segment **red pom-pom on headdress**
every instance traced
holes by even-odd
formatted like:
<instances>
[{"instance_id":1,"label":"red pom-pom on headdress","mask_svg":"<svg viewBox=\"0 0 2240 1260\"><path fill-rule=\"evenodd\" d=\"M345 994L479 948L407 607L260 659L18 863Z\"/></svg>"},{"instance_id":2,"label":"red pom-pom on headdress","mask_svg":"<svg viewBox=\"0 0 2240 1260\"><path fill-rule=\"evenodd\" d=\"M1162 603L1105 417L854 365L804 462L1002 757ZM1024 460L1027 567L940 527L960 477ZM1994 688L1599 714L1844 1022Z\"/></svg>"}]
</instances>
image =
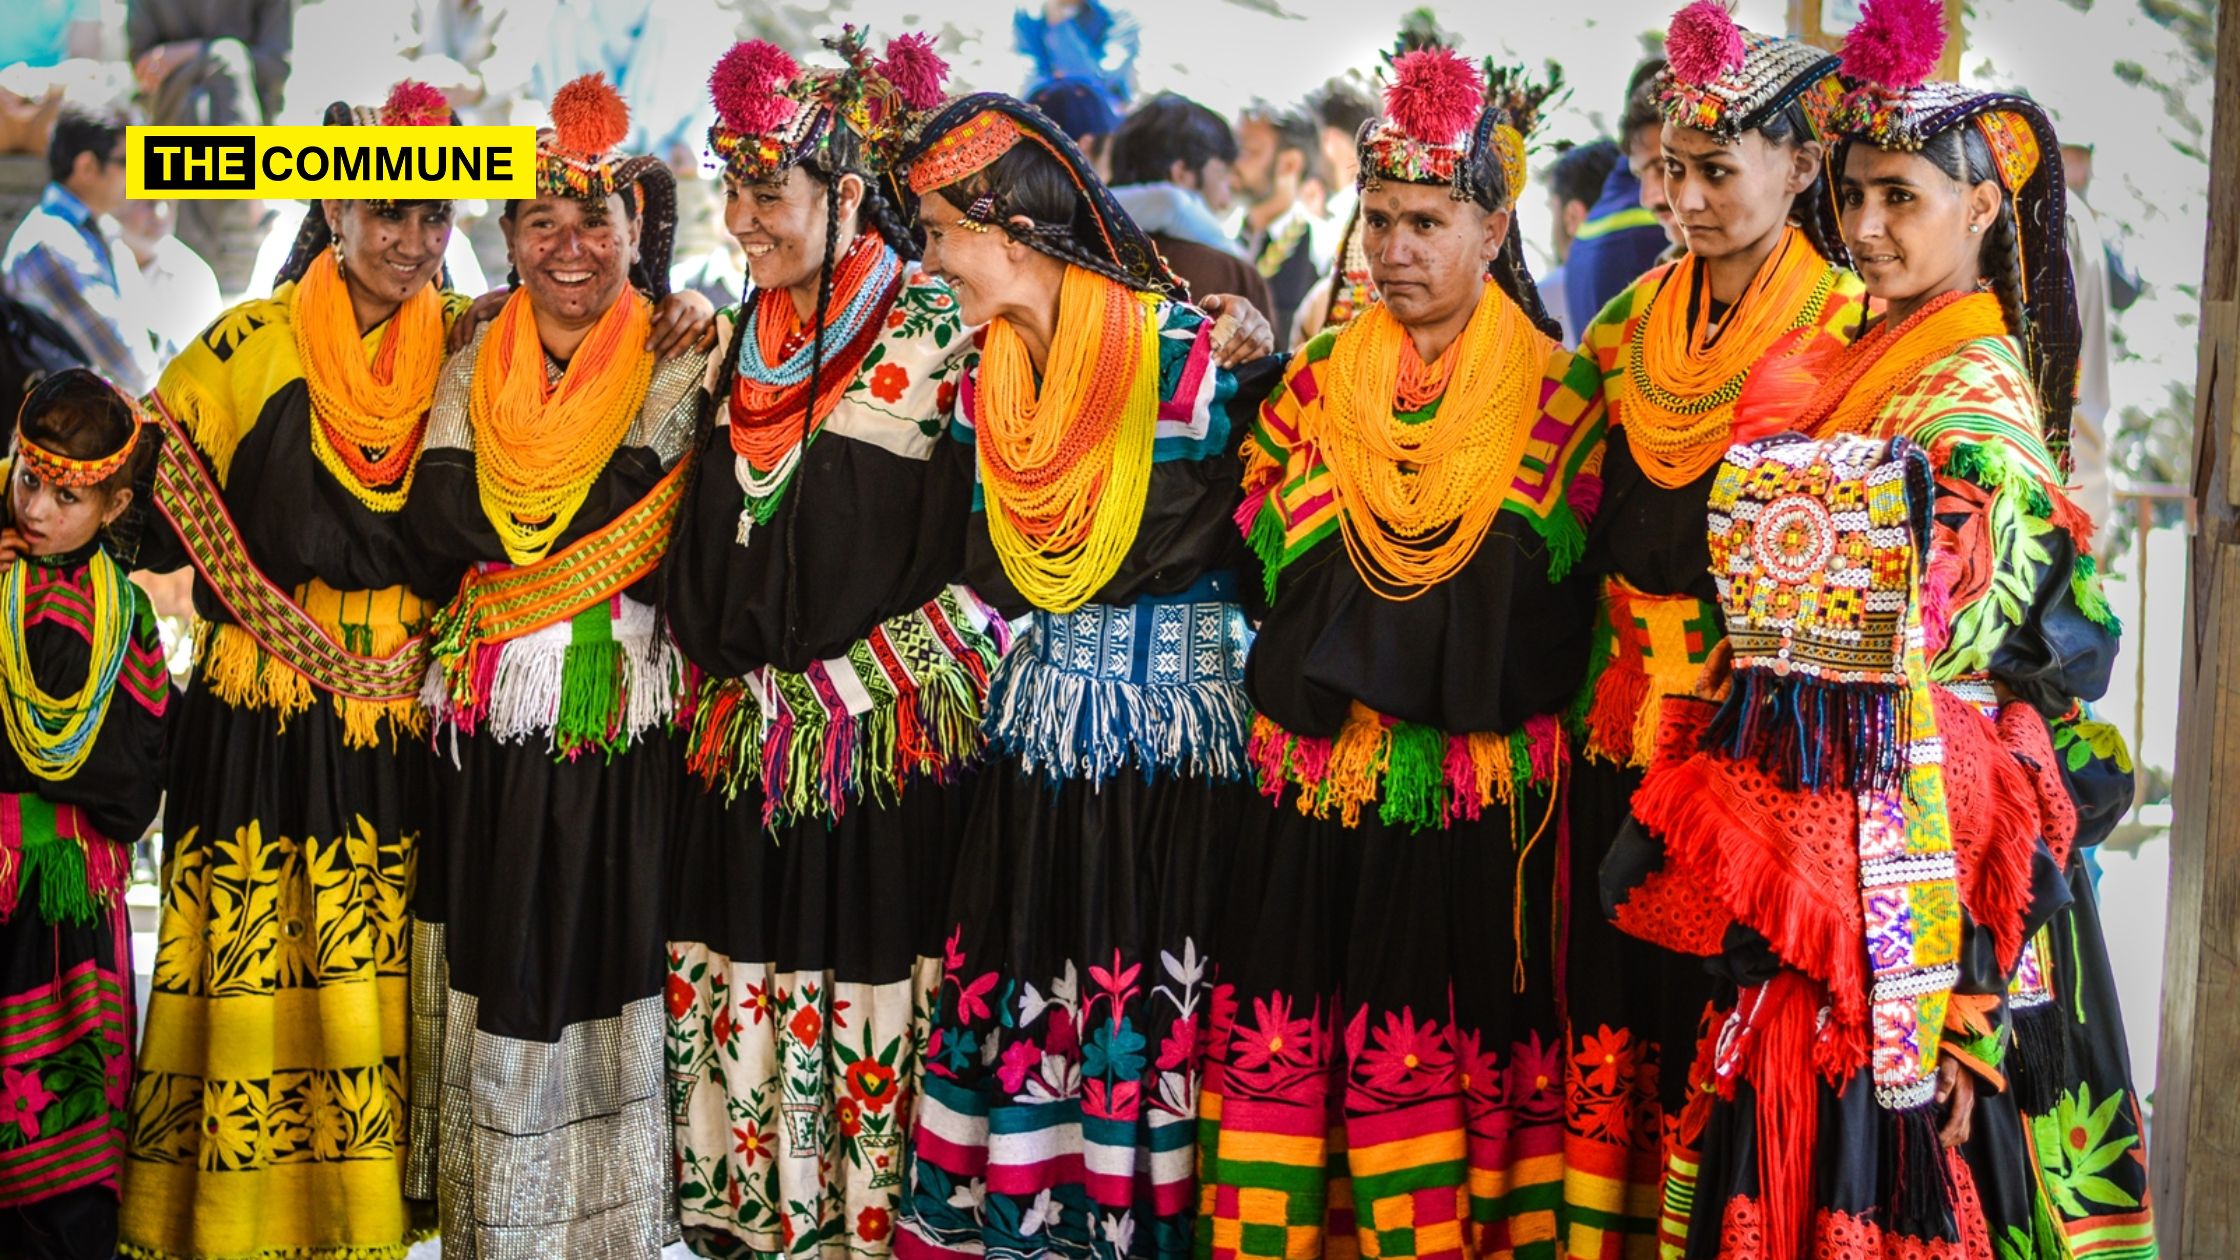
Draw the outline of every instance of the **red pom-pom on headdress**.
<instances>
[{"instance_id":1,"label":"red pom-pom on headdress","mask_svg":"<svg viewBox=\"0 0 2240 1260\"><path fill-rule=\"evenodd\" d=\"M1842 47L1842 74L1890 90L1907 90L1921 85L1938 66L1947 40L1943 0L1864 0L1861 19L1846 36Z\"/></svg>"},{"instance_id":2,"label":"red pom-pom on headdress","mask_svg":"<svg viewBox=\"0 0 2240 1260\"><path fill-rule=\"evenodd\" d=\"M588 157L604 154L618 145L627 137L629 129L629 111L616 89L606 82L602 74L594 73L582 76L562 86L552 100L550 112L557 146L568 152Z\"/></svg>"},{"instance_id":3,"label":"red pom-pom on headdress","mask_svg":"<svg viewBox=\"0 0 2240 1260\"><path fill-rule=\"evenodd\" d=\"M736 43L717 63L708 80L715 109L725 128L740 134L759 135L773 132L794 118L799 103L783 94L799 74L798 65L789 54L768 41L752 40Z\"/></svg>"},{"instance_id":4,"label":"red pom-pom on headdress","mask_svg":"<svg viewBox=\"0 0 2240 1260\"><path fill-rule=\"evenodd\" d=\"M1452 49L1434 47L1405 53L1393 62L1394 78L1385 94L1387 118L1405 135L1420 143L1450 145L1475 122L1484 106L1485 82L1479 69Z\"/></svg>"},{"instance_id":5,"label":"red pom-pom on headdress","mask_svg":"<svg viewBox=\"0 0 2240 1260\"><path fill-rule=\"evenodd\" d=\"M451 107L445 95L438 89L421 81L406 79L394 85L379 112L380 126L447 125L451 122Z\"/></svg>"},{"instance_id":6,"label":"red pom-pom on headdress","mask_svg":"<svg viewBox=\"0 0 2240 1260\"><path fill-rule=\"evenodd\" d=\"M1742 34L1722 0L1695 0L1673 16L1667 34L1666 51L1672 76L1681 82L1696 85L1709 84L1745 64L1746 50Z\"/></svg>"},{"instance_id":7,"label":"red pom-pom on headdress","mask_svg":"<svg viewBox=\"0 0 2240 1260\"><path fill-rule=\"evenodd\" d=\"M892 84L911 110L932 110L942 102L949 65L935 52L932 37L912 32L890 40L878 65L879 74Z\"/></svg>"}]
</instances>

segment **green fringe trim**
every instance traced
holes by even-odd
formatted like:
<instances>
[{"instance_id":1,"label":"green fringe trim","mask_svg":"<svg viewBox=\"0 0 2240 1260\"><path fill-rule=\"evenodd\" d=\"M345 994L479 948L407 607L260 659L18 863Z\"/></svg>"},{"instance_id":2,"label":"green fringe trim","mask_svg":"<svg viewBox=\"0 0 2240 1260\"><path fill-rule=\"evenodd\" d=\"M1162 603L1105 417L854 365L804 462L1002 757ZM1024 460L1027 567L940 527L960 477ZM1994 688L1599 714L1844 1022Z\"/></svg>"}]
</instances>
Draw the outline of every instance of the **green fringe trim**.
<instances>
[{"instance_id":1,"label":"green fringe trim","mask_svg":"<svg viewBox=\"0 0 2240 1260\"><path fill-rule=\"evenodd\" d=\"M2085 617L2101 627L2120 634L2122 628L2120 619L2114 612L2107 600L2095 557L2089 554L2079 554L2076 559L2071 578L2071 593L2080 611Z\"/></svg>"},{"instance_id":2,"label":"green fringe trim","mask_svg":"<svg viewBox=\"0 0 2240 1260\"><path fill-rule=\"evenodd\" d=\"M2013 491L2023 493L2025 508L2032 516L2041 520L2051 519L2053 509L2052 499L2041 482L2009 448L1985 443L1957 443L1952 448L1945 467L1946 474L1963 478L1994 492Z\"/></svg>"},{"instance_id":3,"label":"green fringe trim","mask_svg":"<svg viewBox=\"0 0 2240 1260\"><path fill-rule=\"evenodd\" d=\"M1247 546L1260 561L1267 600L1272 604L1276 597L1279 576L1286 564L1284 527L1277 501L1280 486L1271 490L1268 498L1254 518L1246 535Z\"/></svg>"},{"instance_id":4,"label":"green fringe trim","mask_svg":"<svg viewBox=\"0 0 2240 1260\"><path fill-rule=\"evenodd\" d=\"M1511 507L1507 510L1516 510L1530 522L1549 550L1548 577L1551 583L1561 582L1584 554L1587 540L1585 527L1566 499L1560 499L1545 518Z\"/></svg>"},{"instance_id":5,"label":"green fringe trim","mask_svg":"<svg viewBox=\"0 0 2240 1260\"><path fill-rule=\"evenodd\" d=\"M25 834L23 856L26 875L37 877L39 884L38 899L40 915L49 923L89 926L95 922L98 907L88 883L87 856L82 843L47 830L44 834Z\"/></svg>"}]
</instances>

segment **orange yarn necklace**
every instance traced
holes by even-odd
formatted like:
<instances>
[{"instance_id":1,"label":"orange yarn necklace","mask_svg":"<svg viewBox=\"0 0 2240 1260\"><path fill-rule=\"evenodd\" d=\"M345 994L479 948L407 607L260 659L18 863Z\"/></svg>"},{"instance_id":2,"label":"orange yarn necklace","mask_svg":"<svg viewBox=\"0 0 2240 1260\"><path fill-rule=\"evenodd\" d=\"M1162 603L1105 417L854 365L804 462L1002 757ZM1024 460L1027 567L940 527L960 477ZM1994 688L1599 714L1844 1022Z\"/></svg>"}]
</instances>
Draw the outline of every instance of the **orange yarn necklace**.
<instances>
[{"instance_id":1,"label":"orange yarn necklace","mask_svg":"<svg viewBox=\"0 0 2240 1260\"><path fill-rule=\"evenodd\" d=\"M988 529L1008 579L1037 607L1055 613L1073 612L1111 579L1136 537L1148 489L1160 392L1158 299L1070 265L1061 284L1058 320L1039 389L1026 344L1006 319L988 324L976 381L976 438Z\"/></svg>"},{"instance_id":2,"label":"orange yarn necklace","mask_svg":"<svg viewBox=\"0 0 2240 1260\"><path fill-rule=\"evenodd\" d=\"M1969 341L2008 334L2004 314L1995 295L1964 290L1944 294L1924 305L1896 327L1877 325L1851 346L1793 422L1796 429L1822 439L1840 434L1876 432L1882 412L1900 390L1911 385L1930 367Z\"/></svg>"},{"instance_id":3,"label":"orange yarn necklace","mask_svg":"<svg viewBox=\"0 0 2240 1260\"><path fill-rule=\"evenodd\" d=\"M600 317L580 345L556 387L547 381L545 356L528 290L516 289L488 330L474 369L468 408L473 435L479 499L511 562L520 566L538 561L549 551L618 447L645 398L655 358L646 346L650 325L650 302L630 289Z\"/></svg>"},{"instance_id":4,"label":"orange yarn necklace","mask_svg":"<svg viewBox=\"0 0 2240 1260\"><path fill-rule=\"evenodd\" d=\"M1754 364L1787 331L1817 323L1834 289L1838 274L1791 225L1715 332L1712 327L1706 265L1690 254L1673 267L1623 349L1623 369L1607 385L1612 424L1625 428L1630 450L1647 478L1663 488L1678 488L1694 481L1721 459L1731 442L1733 407Z\"/></svg>"},{"instance_id":5,"label":"orange yarn necklace","mask_svg":"<svg viewBox=\"0 0 2240 1260\"><path fill-rule=\"evenodd\" d=\"M1498 286L1488 282L1464 331L1433 366L1424 366L1407 331L1379 302L1341 331L1332 350L1325 401L1300 437L1316 445L1329 472L1348 555L1365 583L1388 600L1410 601L1461 570L1477 552L1502 504L1539 415L1537 395L1552 345ZM1395 416L1395 406L1420 411L1402 394L1442 386L1434 414L1413 423Z\"/></svg>"},{"instance_id":6,"label":"orange yarn necklace","mask_svg":"<svg viewBox=\"0 0 2240 1260\"><path fill-rule=\"evenodd\" d=\"M369 363L347 287L333 251L322 251L310 264L291 295L291 318L295 343L311 403L313 452L337 482L372 511L391 514L400 508L408 495L446 346L441 301L433 284L424 286L404 301L382 330Z\"/></svg>"},{"instance_id":7,"label":"orange yarn necklace","mask_svg":"<svg viewBox=\"0 0 2240 1260\"><path fill-rule=\"evenodd\" d=\"M802 407L809 377L803 352L812 338L785 290L768 289L757 292L740 335L752 334L751 345L742 344L742 369L736 376L729 404L730 441L734 451L762 473L776 470L803 440ZM825 350L829 356L818 373L822 383L809 420L811 436L853 384L872 345L884 331L903 278L902 266L873 231L860 232L834 268Z\"/></svg>"}]
</instances>

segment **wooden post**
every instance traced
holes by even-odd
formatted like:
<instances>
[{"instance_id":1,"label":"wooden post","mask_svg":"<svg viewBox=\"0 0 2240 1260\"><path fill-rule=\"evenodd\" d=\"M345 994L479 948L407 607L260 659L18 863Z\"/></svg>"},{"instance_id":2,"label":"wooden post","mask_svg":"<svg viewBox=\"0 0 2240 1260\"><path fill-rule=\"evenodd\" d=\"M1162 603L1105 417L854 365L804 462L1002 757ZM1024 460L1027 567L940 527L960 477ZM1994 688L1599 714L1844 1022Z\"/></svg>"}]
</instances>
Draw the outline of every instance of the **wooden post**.
<instances>
[{"instance_id":1,"label":"wooden post","mask_svg":"<svg viewBox=\"0 0 2240 1260\"><path fill-rule=\"evenodd\" d=\"M2160 1059L2150 1158L2159 1247L2164 1260L2227 1260L2240 1254L2240 1036L2240 464L2240 182L2240 0L2219 0L2208 226L2197 391L2194 491L2199 526L2192 541L2180 706Z\"/></svg>"}]
</instances>

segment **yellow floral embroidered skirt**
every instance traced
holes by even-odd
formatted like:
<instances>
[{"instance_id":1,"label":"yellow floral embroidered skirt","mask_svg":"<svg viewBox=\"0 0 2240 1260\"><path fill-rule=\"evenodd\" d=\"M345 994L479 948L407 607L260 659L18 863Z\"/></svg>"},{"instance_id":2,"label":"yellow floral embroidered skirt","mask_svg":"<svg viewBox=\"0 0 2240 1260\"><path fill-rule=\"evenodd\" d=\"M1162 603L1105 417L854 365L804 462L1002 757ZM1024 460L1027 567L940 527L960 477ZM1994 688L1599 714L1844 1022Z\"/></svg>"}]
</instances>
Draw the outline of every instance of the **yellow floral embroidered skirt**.
<instances>
[{"instance_id":1,"label":"yellow floral embroidered skirt","mask_svg":"<svg viewBox=\"0 0 2240 1260\"><path fill-rule=\"evenodd\" d=\"M159 944L135 1090L121 1229L124 1255L205 1260L390 1260L428 1231L402 1192L407 1149L408 910L429 765L416 708L345 704L306 685L234 626L204 627L198 672L183 701L166 804L164 893ZM397 592L339 594L315 585L297 599L358 652L390 651L422 613L417 601Z\"/></svg>"}]
</instances>

